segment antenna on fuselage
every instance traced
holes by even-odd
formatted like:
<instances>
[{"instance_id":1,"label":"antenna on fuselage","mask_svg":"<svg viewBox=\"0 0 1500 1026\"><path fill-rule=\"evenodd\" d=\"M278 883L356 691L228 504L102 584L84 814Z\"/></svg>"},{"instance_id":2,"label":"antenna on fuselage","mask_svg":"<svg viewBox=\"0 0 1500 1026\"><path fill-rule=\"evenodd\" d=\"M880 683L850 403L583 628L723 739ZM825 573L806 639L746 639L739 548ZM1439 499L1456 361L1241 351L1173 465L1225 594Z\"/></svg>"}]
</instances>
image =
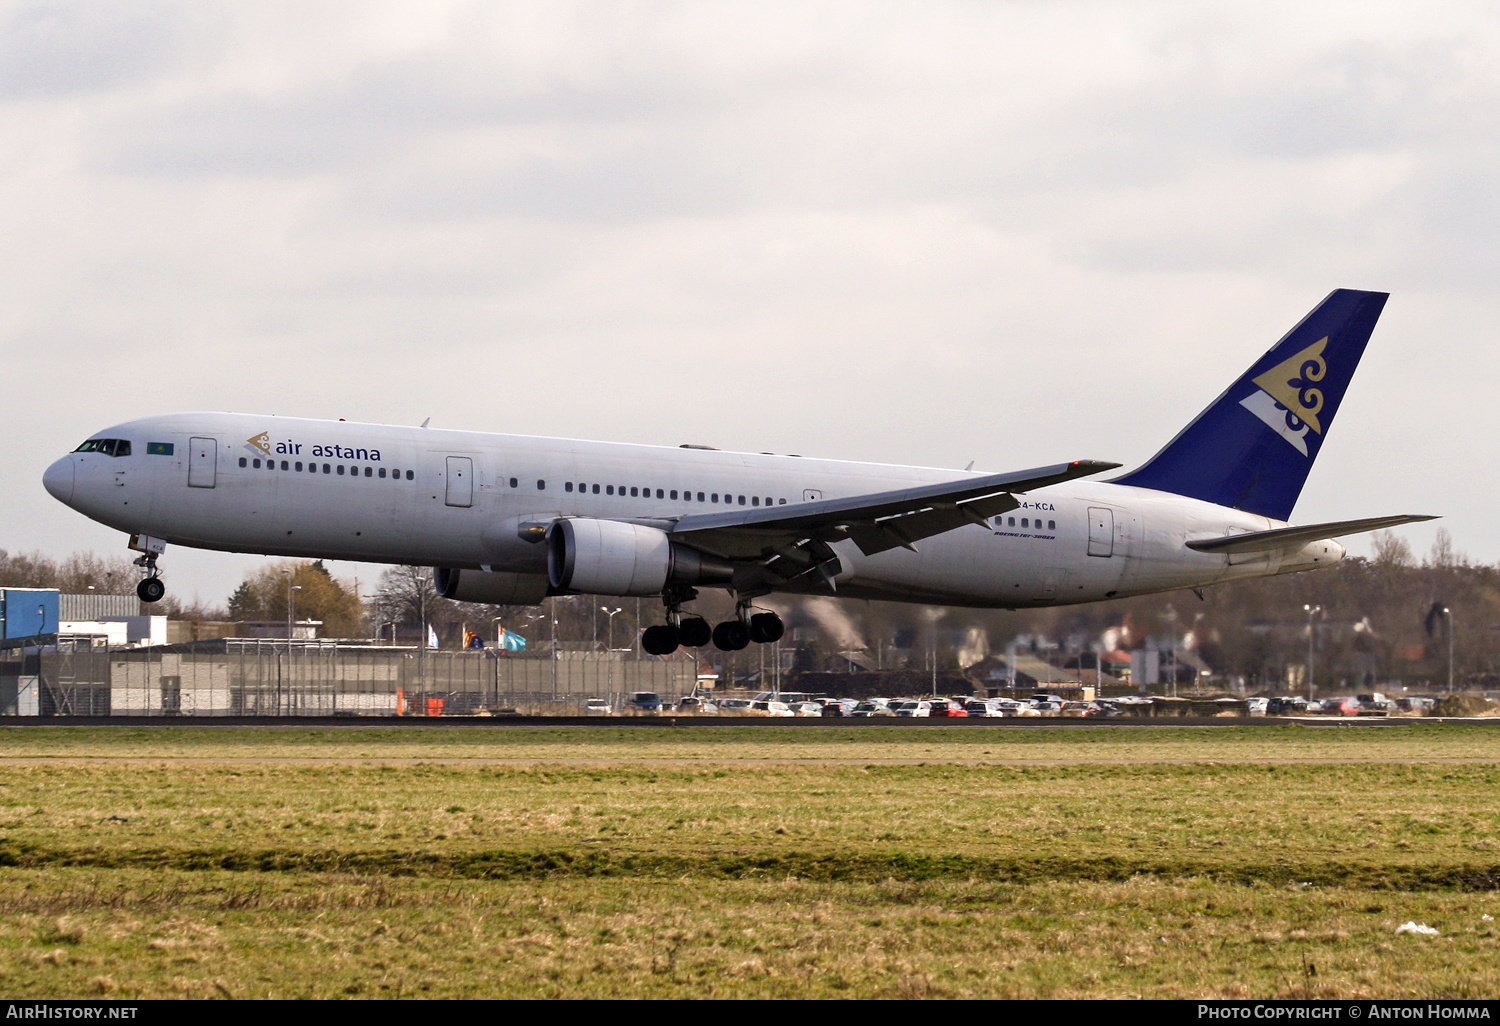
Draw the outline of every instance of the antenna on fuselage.
<instances>
[{"instance_id":1,"label":"antenna on fuselage","mask_svg":"<svg viewBox=\"0 0 1500 1026\"><path fill-rule=\"evenodd\" d=\"M428 417L421 423L420 427L426 429L429 424L431 419L432 418Z\"/></svg>"}]
</instances>

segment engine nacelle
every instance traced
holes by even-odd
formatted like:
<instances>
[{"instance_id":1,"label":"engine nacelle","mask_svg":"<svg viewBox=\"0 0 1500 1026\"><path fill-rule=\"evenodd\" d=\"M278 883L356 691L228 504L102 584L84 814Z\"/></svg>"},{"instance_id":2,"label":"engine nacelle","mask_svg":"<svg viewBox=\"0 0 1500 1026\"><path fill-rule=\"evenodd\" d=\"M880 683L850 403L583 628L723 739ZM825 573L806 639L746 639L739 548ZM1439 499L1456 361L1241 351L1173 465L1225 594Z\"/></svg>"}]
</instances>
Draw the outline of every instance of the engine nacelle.
<instances>
[{"instance_id":1,"label":"engine nacelle","mask_svg":"<svg viewBox=\"0 0 1500 1026\"><path fill-rule=\"evenodd\" d=\"M732 580L733 567L674 541L660 529L616 521L587 518L567 518L554 521L546 530L549 581L554 588L594 594L629 596L658 595L666 585L727 584Z\"/></svg>"},{"instance_id":2,"label":"engine nacelle","mask_svg":"<svg viewBox=\"0 0 1500 1026\"><path fill-rule=\"evenodd\" d=\"M446 568L434 568L434 586L442 597L459 601L504 605L537 605L548 595L548 581L542 575Z\"/></svg>"}]
</instances>

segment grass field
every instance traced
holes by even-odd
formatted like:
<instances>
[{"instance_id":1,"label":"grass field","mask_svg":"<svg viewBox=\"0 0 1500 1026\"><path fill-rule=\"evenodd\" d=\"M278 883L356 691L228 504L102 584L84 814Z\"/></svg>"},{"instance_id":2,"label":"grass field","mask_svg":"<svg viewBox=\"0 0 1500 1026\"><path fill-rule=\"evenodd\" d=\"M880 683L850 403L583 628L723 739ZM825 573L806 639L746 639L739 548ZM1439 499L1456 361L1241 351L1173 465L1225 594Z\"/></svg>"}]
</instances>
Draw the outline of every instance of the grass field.
<instances>
[{"instance_id":1,"label":"grass field","mask_svg":"<svg viewBox=\"0 0 1500 1026\"><path fill-rule=\"evenodd\" d=\"M1500 733L1494 727L1417 724L1385 727L1071 728L346 728L0 728L0 992L7 996L216 996L1494 996L1500 975L1500 865ZM1395 934L1408 919L1439 928L1438 938Z\"/></svg>"}]
</instances>

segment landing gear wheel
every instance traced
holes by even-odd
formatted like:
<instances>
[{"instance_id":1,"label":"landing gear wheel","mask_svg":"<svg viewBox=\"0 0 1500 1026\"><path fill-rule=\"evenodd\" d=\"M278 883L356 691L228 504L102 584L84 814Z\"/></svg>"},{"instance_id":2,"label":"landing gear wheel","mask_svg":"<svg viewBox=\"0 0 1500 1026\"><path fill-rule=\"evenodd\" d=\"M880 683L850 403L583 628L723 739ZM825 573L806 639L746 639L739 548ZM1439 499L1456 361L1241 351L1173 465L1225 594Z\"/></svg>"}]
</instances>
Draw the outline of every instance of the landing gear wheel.
<instances>
[{"instance_id":1,"label":"landing gear wheel","mask_svg":"<svg viewBox=\"0 0 1500 1026\"><path fill-rule=\"evenodd\" d=\"M695 616L683 618L680 622L678 629L678 639L681 645L688 647L700 647L708 643L713 637L714 632L707 621L700 617Z\"/></svg>"},{"instance_id":2,"label":"landing gear wheel","mask_svg":"<svg viewBox=\"0 0 1500 1026\"><path fill-rule=\"evenodd\" d=\"M713 628L712 639L716 647L723 651L731 652L741 650L747 647L750 641L749 629L745 624L736 619L722 622Z\"/></svg>"},{"instance_id":3,"label":"landing gear wheel","mask_svg":"<svg viewBox=\"0 0 1500 1026\"><path fill-rule=\"evenodd\" d=\"M750 617L748 626L749 640L755 643L772 643L780 640L784 634L784 624L780 617L772 612L756 613Z\"/></svg>"},{"instance_id":4,"label":"landing gear wheel","mask_svg":"<svg viewBox=\"0 0 1500 1026\"><path fill-rule=\"evenodd\" d=\"M676 651L679 646L679 631L668 625L657 625L645 629L641 638L642 647L648 654L657 655L666 655Z\"/></svg>"},{"instance_id":5,"label":"landing gear wheel","mask_svg":"<svg viewBox=\"0 0 1500 1026\"><path fill-rule=\"evenodd\" d=\"M160 601L166 593L166 588L159 577L148 577L140 582L137 587L137 594L140 600L145 603L154 603Z\"/></svg>"}]
</instances>

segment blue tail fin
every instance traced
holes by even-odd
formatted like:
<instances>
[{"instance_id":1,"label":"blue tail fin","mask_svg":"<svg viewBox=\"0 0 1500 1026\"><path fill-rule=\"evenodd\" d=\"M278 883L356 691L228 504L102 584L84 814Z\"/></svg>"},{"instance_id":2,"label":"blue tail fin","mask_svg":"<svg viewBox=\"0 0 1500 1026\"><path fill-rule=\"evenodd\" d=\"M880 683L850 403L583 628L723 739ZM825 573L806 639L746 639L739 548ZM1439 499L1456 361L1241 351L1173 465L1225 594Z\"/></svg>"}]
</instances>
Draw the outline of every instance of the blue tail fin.
<instances>
[{"instance_id":1,"label":"blue tail fin","mask_svg":"<svg viewBox=\"0 0 1500 1026\"><path fill-rule=\"evenodd\" d=\"M1336 289L1162 450L1139 469L1115 480L1119 483L1165 491L1239 509L1283 521L1288 519L1388 296L1384 293Z\"/></svg>"}]
</instances>

